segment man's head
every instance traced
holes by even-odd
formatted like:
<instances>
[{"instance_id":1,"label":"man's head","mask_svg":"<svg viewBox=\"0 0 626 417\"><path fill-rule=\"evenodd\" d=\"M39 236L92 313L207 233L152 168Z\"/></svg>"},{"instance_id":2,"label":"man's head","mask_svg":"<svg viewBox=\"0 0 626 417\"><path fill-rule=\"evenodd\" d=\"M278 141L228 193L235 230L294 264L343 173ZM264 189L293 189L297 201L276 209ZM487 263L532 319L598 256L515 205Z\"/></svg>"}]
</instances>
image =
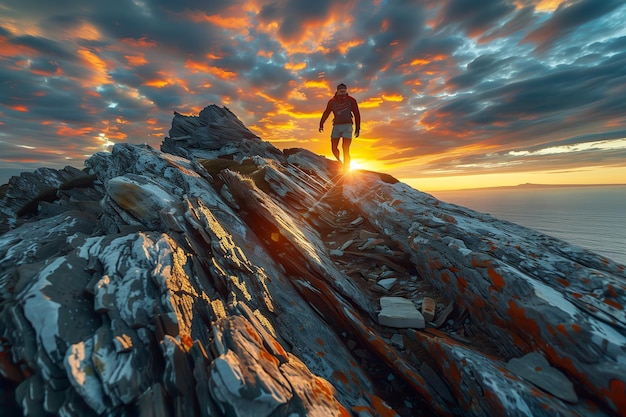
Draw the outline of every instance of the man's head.
<instances>
[{"instance_id":1,"label":"man's head","mask_svg":"<svg viewBox=\"0 0 626 417\"><path fill-rule=\"evenodd\" d=\"M347 87L345 84L341 83L342 84L337 85L337 88L336 95L340 96L344 96L347 95Z\"/></svg>"}]
</instances>

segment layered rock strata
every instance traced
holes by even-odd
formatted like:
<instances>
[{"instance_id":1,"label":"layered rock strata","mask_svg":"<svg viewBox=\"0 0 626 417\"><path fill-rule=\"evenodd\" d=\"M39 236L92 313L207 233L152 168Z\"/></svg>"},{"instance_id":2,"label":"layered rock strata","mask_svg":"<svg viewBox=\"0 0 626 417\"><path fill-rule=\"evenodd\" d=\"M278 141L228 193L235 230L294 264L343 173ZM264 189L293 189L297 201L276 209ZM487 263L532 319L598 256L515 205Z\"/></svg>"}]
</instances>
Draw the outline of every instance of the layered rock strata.
<instances>
[{"instance_id":1,"label":"layered rock strata","mask_svg":"<svg viewBox=\"0 0 626 417\"><path fill-rule=\"evenodd\" d=\"M2 189L0 208L0 387L5 411L14 408L25 415L92 416L295 416L546 415L577 416L626 415L626 274L623 265L526 228L438 200L383 174L359 171L341 176L335 163L303 149L278 150L249 131L228 109L210 105L197 116L174 115L173 126L159 151L146 146L117 144L110 153L98 153L85 161L86 169L40 170L13 178ZM388 303L400 300L415 316L409 321ZM392 321L379 321L382 309Z\"/></svg>"}]
</instances>

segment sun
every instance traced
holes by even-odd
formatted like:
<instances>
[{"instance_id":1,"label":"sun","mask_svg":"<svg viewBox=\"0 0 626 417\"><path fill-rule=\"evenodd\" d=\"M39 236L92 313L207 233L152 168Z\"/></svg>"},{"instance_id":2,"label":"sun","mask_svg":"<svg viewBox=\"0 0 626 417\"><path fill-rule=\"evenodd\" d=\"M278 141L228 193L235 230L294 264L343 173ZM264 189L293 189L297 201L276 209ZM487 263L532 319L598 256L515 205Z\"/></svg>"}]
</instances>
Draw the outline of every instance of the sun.
<instances>
[{"instance_id":1,"label":"sun","mask_svg":"<svg viewBox=\"0 0 626 417\"><path fill-rule=\"evenodd\" d=\"M367 165L365 162L353 159L350 161L350 165L349 169L350 171L361 170L368 170Z\"/></svg>"}]
</instances>

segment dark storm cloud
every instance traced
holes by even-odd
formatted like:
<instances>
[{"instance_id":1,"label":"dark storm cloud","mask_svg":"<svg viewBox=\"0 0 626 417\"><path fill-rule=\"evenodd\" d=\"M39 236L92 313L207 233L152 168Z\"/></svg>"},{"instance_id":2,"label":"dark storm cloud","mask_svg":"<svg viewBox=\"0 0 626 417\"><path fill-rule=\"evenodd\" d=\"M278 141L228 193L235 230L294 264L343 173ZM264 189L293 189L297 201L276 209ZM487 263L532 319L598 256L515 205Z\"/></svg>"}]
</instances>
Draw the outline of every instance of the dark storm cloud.
<instances>
[{"instance_id":1,"label":"dark storm cloud","mask_svg":"<svg viewBox=\"0 0 626 417\"><path fill-rule=\"evenodd\" d=\"M58 78L52 78L47 82L43 84L32 82L32 78L27 71L12 72L2 71L0 75L4 79L0 83L0 103L10 106L27 106L28 113L14 112L13 117L18 120L22 120L26 122L34 116L49 119L55 119L65 122L92 122L97 120L80 110L80 96L74 92L81 87L69 80Z\"/></svg>"},{"instance_id":2,"label":"dark storm cloud","mask_svg":"<svg viewBox=\"0 0 626 417\"><path fill-rule=\"evenodd\" d=\"M561 39L575 31L579 30L582 26L599 18L607 14L624 5L623 0L606 0L602 1L592 0L583 0L570 4L561 4L551 17L547 20L538 28L530 32L526 35L525 40L537 43L539 51L544 51L549 48Z\"/></svg>"},{"instance_id":3,"label":"dark storm cloud","mask_svg":"<svg viewBox=\"0 0 626 417\"><path fill-rule=\"evenodd\" d=\"M14 45L32 49L41 54L55 58L69 60L75 60L75 55L67 50L65 46L59 42L40 37L27 35L25 36L19 36L11 38L8 42Z\"/></svg>"},{"instance_id":4,"label":"dark storm cloud","mask_svg":"<svg viewBox=\"0 0 626 417\"><path fill-rule=\"evenodd\" d=\"M181 97L185 95L185 91L179 86L169 86L161 88L140 88L141 93L153 102L159 110L163 110L167 111L178 106L182 103Z\"/></svg>"},{"instance_id":5,"label":"dark storm cloud","mask_svg":"<svg viewBox=\"0 0 626 417\"><path fill-rule=\"evenodd\" d=\"M261 22L266 23L278 22L279 26L279 36L286 40L298 40L304 35L303 31L308 23L313 22L320 21L327 16L333 3L333 0L301 1L285 1L283 0L270 3L263 6L260 11L258 17Z\"/></svg>"},{"instance_id":6,"label":"dark storm cloud","mask_svg":"<svg viewBox=\"0 0 626 417\"><path fill-rule=\"evenodd\" d=\"M452 0L445 3L440 16L439 28L443 28L451 26L455 27L471 36L476 36L488 31L499 25L500 20L506 17L515 10L515 6L511 3L500 0Z\"/></svg>"},{"instance_id":7,"label":"dark storm cloud","mask_svg":"<svg viewBox=\"0 0 626 417\"><path fill-rule=\"evenodd\" d=\"M498 71L512 59L509 58L500 60L496 54L478 56L474 61L467 65L467 69L465 73L452 78L447 82L451 85L458 88L466 88L481 83L485 78L490 76Z\"/></svg>"},{"instance_id":8,"label":"dark storm cloud","mask_svg":"<svg viewBox=\"0 0 626 417\"><path fill-rule=\"evenodd\" d=\"M181 12L188 10L201 11L208 14L216 14L236 2L232 0L213 0L209 1L197 0L178 0L174 1L168 0L148 0L144 2L149 9L153 10L157 10L161 9L173 12Z\"/></svg>"},{"instance_id":9,"label":"dark storm cloud","mask_svg":"<svg viewBox=\"0 0 626 417\"><path fill-rule=\"evenodd\" d=\"M605 117L618 116L626 111L626 105L621 98L626 87L625 54L618 54L598 62L593 66L561 66L550 69L543 66L543 75L501 85L493 84L487 90L482 80L498 71L504 62L492 56L479 57L469 65L465 73L450 80L451 85L458 87L482 87L469 95L464 95L450 100L436 109L429 112L425 120L432 124L441 124L460 134L468 130L536 131L549 128L554 129L572 127L584 120L591 120L601 115ZM517 136L511 135L511 141Z\"/></svg>"}]
</instances>

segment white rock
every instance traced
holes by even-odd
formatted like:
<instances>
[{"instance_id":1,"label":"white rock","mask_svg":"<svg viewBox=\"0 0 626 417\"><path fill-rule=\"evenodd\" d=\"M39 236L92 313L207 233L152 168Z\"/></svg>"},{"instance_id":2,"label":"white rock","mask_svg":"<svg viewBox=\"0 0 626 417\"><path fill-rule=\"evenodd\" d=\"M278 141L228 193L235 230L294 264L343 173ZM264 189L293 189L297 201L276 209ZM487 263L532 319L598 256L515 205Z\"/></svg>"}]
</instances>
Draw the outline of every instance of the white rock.
<instances>
[{"instance_id":1,"label":"white rock","mask_svg":"<svg viewBox=\"0 0 626 417\"><path fill-rule=\"evenodd\" d=\"M416 308L412 301L401 297L382 297L380 300L381 310L378 316L379 324L390 327L401 328L416 328L420 329L425 327L425 321L423 316Z\"/></svg>"}]
</instances>

